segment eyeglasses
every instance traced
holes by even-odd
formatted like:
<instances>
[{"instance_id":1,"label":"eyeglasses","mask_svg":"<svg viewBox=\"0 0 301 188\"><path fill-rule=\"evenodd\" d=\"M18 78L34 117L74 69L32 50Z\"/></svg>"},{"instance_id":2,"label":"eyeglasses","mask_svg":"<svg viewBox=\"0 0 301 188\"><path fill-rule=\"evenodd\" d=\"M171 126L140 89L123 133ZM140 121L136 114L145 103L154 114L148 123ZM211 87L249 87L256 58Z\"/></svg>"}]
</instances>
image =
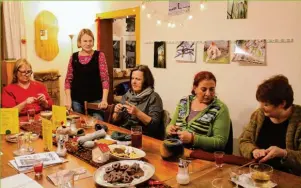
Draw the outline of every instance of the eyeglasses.
<instances>
[{"instance_id":1,"label":"eyeglasses","mask_svg":"<svg viewBox=\"0 0 301 188\"><path fill-rule=\"evenodd\" d=\"M23 71L19 70L18 71L23 75L31 75L33 73L32 70Z\"/></svg>"}]
</instances>

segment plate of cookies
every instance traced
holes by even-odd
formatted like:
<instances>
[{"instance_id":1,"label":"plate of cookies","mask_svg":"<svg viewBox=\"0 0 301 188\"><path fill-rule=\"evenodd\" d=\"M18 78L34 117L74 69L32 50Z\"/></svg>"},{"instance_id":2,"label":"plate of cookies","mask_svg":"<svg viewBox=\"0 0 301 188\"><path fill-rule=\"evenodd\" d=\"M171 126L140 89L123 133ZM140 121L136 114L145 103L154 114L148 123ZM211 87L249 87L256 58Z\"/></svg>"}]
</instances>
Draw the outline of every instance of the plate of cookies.
<instances>
[{"instance_id":1,"label":"plate of cookies","mask_svg":"<svg viewBox=\"0 0 301 188\"><path fill-rule=\"evenodd\" d=\"M98 185L106 187L130 187L144 182L148 180L154 175L155 171L155 167L147 162L135 160L121 160L123 161L118 161L110 163L109 163L98 168L94 174L94 180Z\"/></svg>"}]
</instances>

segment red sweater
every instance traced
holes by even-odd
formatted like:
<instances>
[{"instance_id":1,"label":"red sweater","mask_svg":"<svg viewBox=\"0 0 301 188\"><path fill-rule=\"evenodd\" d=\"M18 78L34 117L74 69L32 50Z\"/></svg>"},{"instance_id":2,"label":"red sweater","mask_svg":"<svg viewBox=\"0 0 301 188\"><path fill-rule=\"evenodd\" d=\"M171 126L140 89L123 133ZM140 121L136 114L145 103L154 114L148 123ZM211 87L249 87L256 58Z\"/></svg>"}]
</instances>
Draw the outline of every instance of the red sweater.
<instances>
[{"instance_id":1,"label":"red sweater","mask_svg":"<svg viewBox=\"0 0 301 188\"><path fill-rule=\"evenodd\" d=\"M47 90L44 85L38 82L34 81L30 81L30 82L29 88L25 89L21 87L17 84L11 84L3 88L2 95L2 107L5 108L12 108L26 100L29 97L38 97L38 94L42 93L43 94L44 94L48 103L49 108L51 108L53 102L48 94ZM34 108L37 114L38 113L44 109L39 103L38 101L33 102L35 103L25 105L25 107L18 113L21 115L26 115L27 113L27 109L31 109Z\"/></svg>"}]
</instances>

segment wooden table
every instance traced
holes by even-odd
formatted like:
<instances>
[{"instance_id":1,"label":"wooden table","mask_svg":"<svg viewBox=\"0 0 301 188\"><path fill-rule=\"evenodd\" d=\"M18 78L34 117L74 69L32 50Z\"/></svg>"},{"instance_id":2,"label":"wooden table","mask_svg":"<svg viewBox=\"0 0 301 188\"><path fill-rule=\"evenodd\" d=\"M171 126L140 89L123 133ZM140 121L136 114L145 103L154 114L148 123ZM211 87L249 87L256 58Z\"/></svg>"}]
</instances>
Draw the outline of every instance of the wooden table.
<instances>
[{"instance_id":1,"label":"wooden table","mask_svg":"<svg viewBox=\"0 0 301 188\"><path fill-rule=\"evenodd\" d=\"M230 167L236 167L233 165L226 164L221 168L216 168L214 162L194 159L190 165L190 178L191 180L189 184L185 186L177 185L176 176L178 169L177 163L162 160L160 153L160 147L163 142L147 136L143 136L143 149L146 153L144 160L155 166L156 170L153 178L164 182L172 187L183 187L202 188L213 187L211 181L219 177L223 184L223 188L232 188L233 184L229 180ZM37 181L44 187L56 187L45 178L48 175L64 169L71 169L80 167L84 167L92 174L97 170L87 163L69 154L68 153L67 158L69 162L46 168L43 171L43 178ZM13 151L17 149L17 144L10 143L6 142L4 136L2 136L1 143L1 151L4 153L1 157L1 179L19 173L8 165L8 161L14 159ZM277 183L279 188L288 188L301 187L301 177L275 170L273 174L272 180ZM75 187L97 187L94 182L93 177L92 177L76 181L75 182ZM114 131L129 133L129 131L125 129L109 124L103 122L99 122L108 125L110 135ZM43 144L41 138L33 143L36 152L43 152ZM26 174L34 180L34 172L30 172ZM93 129L86 129L86 133L93 132ZM187 156L192 150L185 150ZM249 168L245 168L246 172ZM55 146L53 150L55 151Z\"/></svg>"},{"instance_id":2,"label":"wooden table","mask_svg":"<svg viewBox=\"0 0 301 188\"><path fill-rule=\"evenodd\" d=\"M208 168L204 170L192 173L190 176L191 180L189 184L184 186L182 185L178 185L175 178L166 181L164 182L172 187L179 188L185 187L194 188L205 188L214 187L212 181L215 180L216 186L217 187L219 187L217 182L221 182L223 188L233 188L234 184L229 180L230 176L231 168L237 168L238 166L227 164L223 164L225 165L221 168L216 168L215 166L211 168ZM301 186L301 177L300 177L280 171L274 170L272 177L272 181L278 184L276 188L300 188ZM249 172L249 168L247 167L243 167L242 170L247 173Z\"/></svg>"},{"instance_id":3,"label":"wooden table","mask_svg":"<svg viewBox=\"0 0 301 188\"><path fill-rule=\"evenodd\" d=\"M178 165L176 162L170 162L162 160L160 153L160 146L162 141L146 136L143 136L143 149L146 153L144 160L150 163L155 166L156 170L153 178L161 181L165 181L173 178L177 175ZM54 173L60 170L67 169L72 169L80 167L85 167L90 173L94 174L96 169L87 163L70 154L68 154L66 158L70 161L69 162L50 167L43 169L43 177L39 180L35 180L39 183L44 187L56 187L46 179L47 175ZM18 173L17 171L8 165L8 162L14 158L13 151L17 149L17 144L13 143L9 143L5 141L5 137L2 135L1 144L1 150L3 154L1 158L1 179ZM208 168L212 168L212 162L200 160L195 159L197 160L193 160L190 169L191 172L197 172ZM75 182L75 187L96 187L96 186L92 177L84 179ZM113 131L117 131L127 133L129 133L129 130L125 129L109 124L103 122L99 122L107 125L109 129L109 135ZM37 152L43 152L43 143L41 139L39 139L32 144ZM33 179L34 177L34 172L30 172L26 174ZM93 129L86 129L86 133L93 132ZM188 153L191 151L187 150L184 152ZM54 151L56 149L54 146Z\"/></svg>"}]
</instances>

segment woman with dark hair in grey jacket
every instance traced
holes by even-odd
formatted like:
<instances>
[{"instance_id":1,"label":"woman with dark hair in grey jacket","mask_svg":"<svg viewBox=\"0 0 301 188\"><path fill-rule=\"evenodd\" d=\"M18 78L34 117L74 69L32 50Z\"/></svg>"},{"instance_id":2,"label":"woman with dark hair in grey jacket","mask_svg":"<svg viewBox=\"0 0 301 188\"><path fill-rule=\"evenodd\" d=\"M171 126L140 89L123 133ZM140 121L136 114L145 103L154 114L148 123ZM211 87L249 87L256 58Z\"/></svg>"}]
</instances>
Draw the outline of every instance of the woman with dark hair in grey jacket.
<instances>
[{"instance_id":1,"label":"woman with dark hair in grey jacket","mask_svg":"<svg viewBox=\"0 0 301 188\"><path fill-rule=\"evenodd\" d=\"M139 65L132 70L130 76L130 83L131 85L129 91L124 95L123 95L121 103L117 104L114 109L113 120L116 124L129 129L133 126L137 125L141 125L143 130L143 134L159 139L163 139L164 135L163 114L163 107L162 100L158 93L154 92L154 79L152 74L150 70L147 66L143 65Z\"/></svg>"}]
</instances>

